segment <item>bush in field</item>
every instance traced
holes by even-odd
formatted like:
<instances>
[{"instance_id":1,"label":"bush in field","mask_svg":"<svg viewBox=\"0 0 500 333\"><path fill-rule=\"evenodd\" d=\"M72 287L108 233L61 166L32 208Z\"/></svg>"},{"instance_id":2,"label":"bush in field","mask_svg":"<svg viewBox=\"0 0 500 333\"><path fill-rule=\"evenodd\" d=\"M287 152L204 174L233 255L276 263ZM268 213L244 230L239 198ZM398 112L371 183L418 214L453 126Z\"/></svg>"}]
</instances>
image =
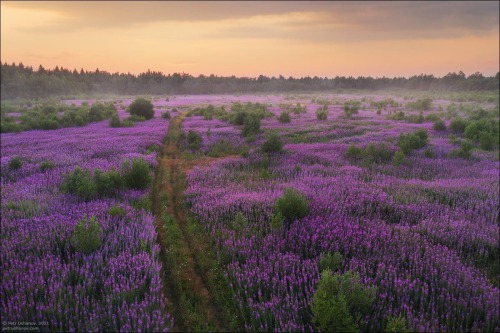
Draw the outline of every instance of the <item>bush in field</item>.
<instances>
[{"instance_id":1,"label":"bush in field","mask_svg":"<svg viewBox=\"0 0 500 333\"><path fill-rule=\"evenodd\" d=\"M405 161L405 156L403 152L401 151L397 151L394 155L392 163L397 166L398 166L404 163Z\"/></svg>"},{"instance_id":2,"label":"bush in field","mask_svg":"<svg viewBox=\"0 0 500 333\"><path fill-rule=\"evenodd\" d=\"M152 182L152 178L150 172L148 163L144 159L140 158L136 158L131 161L129 160L125 161L122 165L122 175L124 179L125 187L133 189L147 189Z\"/></svg>"},{"instance_id":3,"label":"bush in field","mask_svg":"<svg viewBox=\"0 0 500 333\"><path fill-rule=\"evenodd\" d=\"M244 215L242 212L238 212L234 217L232 221L231 222L231 226L233 230L240 232L244 230L248 225L248 220Z\"/></svg>"},{"instance_id":4,"label":"bush in field","mask_svg":"<svg viewBox=\"0 0 500 333\"><path fill-rule=\"evenodd\" d=\"M451 151L450 153L450 157L455 158L457 158L470 159L472 155L471 152L473 148L473 145L471 141L467 140L463 140L461 143L460 148Z\"/></svg>"},{"instance_id":5,"label":"bush in field","mask_svg":"<svg viewBox=\"0 0 500 333\"><path fill-rule=\"evenodd\" d=\"M274 132L271 132L267 137L261 148L263 152L268 153L280 152L282 149L283 144L282 143L281 139L278 133Z\"/></svg>"},{"instance_id":6,"label":"bush in field","mask_svg":"<svg viewBox=\"0 0 500 333\"><path fill-rule=\"evenodd\" d=\"M270 226L272 230L278 230L282 228L284 221L285 220L283 216L279 211L278 213L274 214L271 215L270 220Z\"/></svg>"},{"instance_id":7,"label":"bush in field","mask_svg":"<svg viewBox=\"0 0 500 333\"><path fill-rule=\"evenodd\" d=\"M433 124L433 130L440 131L444 131L446 130L446 126L444 121L440 119L438 120L436 120Z\"/></svg>"},{"instance_id":8,"label":"bush in field","mask_svg":"<svg viewBox=\"0 0 500 333\"><path fill-rule=\"evenodd\" d=\"M316 110L316 116L318 120L327 120L328 114L328 108L326 105Z\"/></svg>"},{"instance_id":9,"label":"bush in field","mask_svg":"<svg viewBox=\"0 0 500 333\"><path fill-rule=\"evenodd\" d=\"M161 116L163 119L171 119L171 115L169 111L166 111L162 113Z\"/></svg>"},{"instance_id":10,"label":"bush in field","mask_svg":"<svg viewBox=\"0 0 500 333\"><path fill-rule=\"evenodd\" d=\"M339 271L342 267L342 255L338 252L333 253L335 254L327 253L322 253L319 260L318 264L318 268L319 272L322 272L326 270L333 271Z\"/></svg>"},{"instance_id":11,"label":"bush in field","mask_svg":"<svg viewBox=\"0 0 500 333\"><path fill-rule=\"evenodd\" d=\"M146 118L144 116L133 115L129 116L126 120L126 121L135 122L141 122L146 120Z\"/></svg>"},{"instance_id":12,"label":"bush in field","mask_svg":"<svg viewBox=\"0 0 500 333\"><path fill-rule=\"evenodd\" d=\"M286 221L290 224L293 220L301 218L306 216L308 212L308 202L306 197L301 193L295 189L287 188L282 196L277 199L275 205L275 214L281 214Z\"/></svg>"},{"instance_id":13,"label":"bush in field","mask_svg":"<svg viewBox=\"0 0 500 333\"><path fill-rule=\"evenodd\" d=\"M154 117L154 113L153 104L148 100L144 98L138 98L132 102L129 106L128 108L128 112L132 115L141 116L145 118L147 120L151 119Z\"/></svg>"},{"instance_id":14,"label":"bush in field","mask_svg":"<svg viewBox=\"0 0 500 333\"><path fill-rule=\"evenodd\" d=\"M291 112L295 113L293 114L298 114L305 113L307 112L307 108L306 105L302 105L299 103L296 104L296 105L291 108Z\"/></svg>"},{"instance_id":15,"label":"bush in field","mask_svg":"<svg viewBox=\"0 0 500 333\"><path fill-rule=\"evenodd\" d=\"M93 179L96 185L97 191L98 196L111 196L115 195L117 190L121 189L123 186L123 181L121 175L115 170L111 170L103 173L100 169L95 169L94 172Z\"/></svg>"},{"instance_id":16,"label":"bush in field","mask_svg":"<svg viewBox=\"0 0 500 333\"><path fill-rule=\"evenodd\" d=\"M108 214L112 216L124 216L126 213L125 209L123 207L116 205L115 205L108 210Z\"/></svg>"},{"instance_id":17,"label":"bush in field","mask_svg":"<svg viewBox=\"0 0 500 333\"><path fill-rule=\"evenodd\" d=\"M258 115L251 113L245 117L243 124L242 135L244 137L248 137L260 133L260 127L261 123L260 118Z\"/></svg>"},{"instance_id":18,"label":"bush in field","mask_svg":"<svg viewBox=\"0 0 500 333\"><path fill-rule=\"evenodd\" d=\"M464 137L474 142L479 142L482 149L489 150L493 149L495 145L498 145L499 135L499 125L498 120L480 119L482 120L476 120L471 122L465 127Z\"/></svg>"},{"instance_id":19,"label":"bush in field","mask_svg":"<svg viewBox=\"0 0 500 333\"><path fill-rule=\"evenodd\" d=\"M402 134L399 136L397 145L400 147L403 153L408 154L413 150L422 148L426 146L428 142L428 135L425 129L419 129L414 132L409 134Z\"/></svg>"},{"instance_id":20,"label":"bush in field","mask_svg":"<svg viewBox=\"0 0 500 333\"><path fill-rule=\"evenodd\" d=\"M375 144L370 142L365 148L360 148L352 144L348 147L344 156L351 161L355 163L362 162L366 164L377 163L382 163L386 162L390 160L392 156L392 152L386 144L382 143Z\"/></svg>"},{"instance_id":21,"label":"bush in field","mask_svg":"<svg viewBox=\"0 0 500 333\"><path fill-rule=\"evenodd\" d=\"M346 151L345 156L348 159L355 162L360 161L363 157L363 150L355 145L353 144L351 144Z\"/></svg>"},{"instance_id":22,"label":"bush in field","mask_svg":"<svg viewBox=\"0 0 500 333\"><path fill-rule=\"evenodd\" d=\"M54 168L54 166L53 162L49 161L50 160L45 160L40 163L40 170L43 171L50 170Z\"/></svg>"},{"instance_id":23,"label":"bush in field","mask_svg":"<svg viewBox=\"0 0 500 333\"><path fill-rule=\"evenodd\" d=\"M202 136L198 133L195 131L190 130L188 133L187 138L188 145L191 150L198 150L201 148L202 140Z\"/></svg>"},{"instance_id":24,"label":"bush in field","mask_svg":"<svg viewBox=\"0 0 500 333\"><path fill-rule=\"evenodd\" d=\"M389 333L410 333L411 331L407 326L406 318L404 316L400 316L396 317L389 316L387 319L387 324L385 329L384 332Z\"/></svg>"},{"instance_id":25,"label":"bush in field","mask_svg":"<svg viewBox=\"0 0 500 333\"><path fill-rule=\"evenodd\" d=\"M9 161L8 166L10 170L17 170L21 168L23 163L22 164L22 159L19 157L14 157Z\"/></svg>"},{"instance_id":26,"label":"bush in field","mask_svg":"<svg viewBox=\"0 0 500 333\"><path fill-rule=\"evenodd\" d=\"M359 109L361 104L360 101L354 100L349 100L351 101L346 101L343 106L343 108L344 112L347 117L351 117L354 114L358 114Z\"/></svg>"},{"instance_id":27,"label":"bush in field","mask_svg":"<svg viewBox=\"0 0 500 333\"><path fill-rule=\"evenodd\" d=\"M457 117L452 120L449 127L452 133L459 134L464 132L467 125L467 123L464 119Z\"/></svg>"},{"instance_id":28,"label":"bush in field","mask_svg":"<svg viewBox=\"0 0 500 333\"><path fill-rule=\"evenodd\" d=\"M102 242L102 228L100 224L94 216L90 218L86 218L79 221L74 230L72 236L72 243L76 250L85 254L89 254L95 251L101 246Z\"/></svg>"},{"instance_id":29,"label":"bush in field","mask_svg":"<svg viewBox=\"0 0 500 333\"><path fill-rule=\"evenodd\" d=\"M279 117L278 116L278 121L281 123L290 123L291 121L290 113L287 111L282 111Z\"/></svg>"},{"instance_id":30,"label":"bush in field","mask_svg":"<svg viewBox=\"0 0 500 333\"><path fill-rule=\"evenodd\" d=\"M490 133L486 132L481 132L479 135L479 140L480 148L484 150L492 150L495 148L495 144L498 144L498 140Z\"/></svg>"},{"instance_id":31,"label":"bush in field","mask_svg":"<svg viewBox=\"0 0 500 333\"><path fill-rule=\"evenodd\" d=\"M63 176L63 181L60 188L62 192L67 193L75 194L87 201L97 196L97 187L93 180L89 171L81 169L80 167L76 167L72 172L68 173Z\"/></svg>"},{"instance_id":32,"label":"bush in field","mask_svg":"<svg viewBox=\"0 0 500 333\"><path fill-rule=\"evenodd\" d=\"M122 125L120 120L117 114L115 114L110 118L109 122L109 126L115 128L122 127Z\"/></svg>"},{"instance_id":33,"label":"bush in field","mask_svg":"<svg viewBox=\"0 0 500 333\"><path fill-rule=\"evenodd\" d=\"M321 275L321 278L314 296L312 306L313 320L321 331L328 332L352 332L364 330L362 318L370 312L372 304L375 298L375 289L364 286L359 280L359 276L355 273L349 271L344 274L333 273L328 270L324 270Z\"/></svg>"},{"instance_id":34,"label":"bush in field","mask_svg":"<svg viewBox=\"0 0 500 333\"><path fill-rule=\"evenodd\" d=\"M88 114L90 122L94 122L99 121L110 118L111 116L117 112L116 107L112 104L94 103L91 107Z\"/></svg>"},{"instance_id":35,"label":"bush in field","mask_svg":"<svg viewBox=\"0 0 500 333\"><path fill-rule=\"evenodd\" d=\"M430 109L432 104L432 99L428 98L423 98L425 99L419 99L413 102L408 102L406 105L406 107L412 109L420 111L425 111Z\"/></svg>"}]
</instances>

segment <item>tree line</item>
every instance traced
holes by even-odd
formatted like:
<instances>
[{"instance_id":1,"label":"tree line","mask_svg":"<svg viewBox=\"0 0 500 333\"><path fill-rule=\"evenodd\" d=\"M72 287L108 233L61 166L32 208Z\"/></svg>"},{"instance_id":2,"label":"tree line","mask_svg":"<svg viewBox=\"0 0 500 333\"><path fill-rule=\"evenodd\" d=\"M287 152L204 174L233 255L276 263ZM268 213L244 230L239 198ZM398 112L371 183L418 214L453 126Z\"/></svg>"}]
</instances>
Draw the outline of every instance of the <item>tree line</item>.
<instances>
[{"instance_id":1,"label":"tree line","mask_svg":"<svg viewBox=\"0 0 500 333\"><path fill-rule=\"evenodd\" d=\"M38 98L52 96L69 96L83 94L113 94L126 95L149 94L205 94L279 92L304 91L322 91L338 89L355 89L378 90L395 88L421 90L460 91L490 91L499 89L499 72L494 76L484 76L478 72L467 76L461 71L448 74L442 77L424 74L407 77L387 77L375 78L367 76L352 77L338 76L333 78L317 77L286 78L282 76L272 77L261 75L256 78L230 76L200 75L196 77L185 73L165 74L161 72L149 70L138 75L127 73L111 73L97 69L95 71L71 70L57 66L52 69L45 69L41 64L36 71L30 66L25 66L21 63L15 64L0 63L1 69L1 99L30 98Z\"/></svg>"}]
</instances>

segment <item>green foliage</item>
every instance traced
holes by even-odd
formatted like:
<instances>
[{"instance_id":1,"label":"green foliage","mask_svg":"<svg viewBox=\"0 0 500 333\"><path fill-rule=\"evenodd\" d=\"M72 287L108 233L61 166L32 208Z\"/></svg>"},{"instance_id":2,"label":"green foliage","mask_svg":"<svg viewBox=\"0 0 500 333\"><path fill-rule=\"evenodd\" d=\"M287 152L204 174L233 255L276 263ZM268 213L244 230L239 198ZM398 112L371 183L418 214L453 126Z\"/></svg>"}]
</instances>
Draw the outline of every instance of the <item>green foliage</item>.
<instances>
[{"instance_id":1,"label":"green foliage","mask_svg":"<svg viewBox=\"0 0 500 333\"><path fill-rule=\"evenodd\" d=\"M280 152L282 149L283 144L280 137L278 133L274 132L272 132L268 134L266 139L262 145L262 148L261 146L263 152L268 153Z\"/></svg>"},{"instance_id":2,"label":"green foliage","mask_svg":"<svg viewBox=\"0 0 500 333\"><path fill-rule=\"evenodd\" d=\"M464 132L467 125L467 123L464 119L457 117L451 121L451 122L449 127L452 133L459 134Z\"/></svg>"},{"instance_id":3,"label":"green foliage","mask_svg":"<svg viewBox=\"0 0 500 333\"><path fill-rule=\"evenodd\" d=\"M101 225L94 216L90 218L86 218L79 221L74 230L72 236L72 243L76 250L85 254L89 254L95 251L101 246L102 242L102 233L103 233Z\"/></svg>"},{"instance_id":4,"label":"green foliage","mask_svg":"<svg viewBox=\"0 0 500 333\"><path fill-rule=\"evenodd\" d=\"M459 149L452 150L449 155L453 158L457 158L470 159L472 155L471 152L473 148L473 143L469 140L462 140L461 144Z\"/></svg>"},{"instance_id":5,"label":"green foliage","mask_svg":"<svg viewBox=\"0 0 500 333\"><path fill-rule=\"evenodd\" d=\"M54 163L48 160L45 160L40 163L40 167L39 167L42 172L44 171L53 169L55 167Z\"/></svg>"},{"instance_id":6,"label":"green foliage","mask_svg":"<svg viewBox=\"0 0 500 333\"><path fill-rule=\"evenodd\" d=\"M139 116L134 114L134 115L129 116L126 120L132 122L141 122L146 120L147 119L143 116Z\"/></svg>"},{"instance_id":7,"label":"green foliage","mask_svg":"<svg viewBox=\"0 0 500 333\"><path fill-rule=\"evenodd\" d=\"M422 113L421 112L418 116L414 114L407 115L405 118L405 121L409 123L421 124L423 123L425 119Z\"/></svg>"},{"instance_id":8,"label":"green foliage","mask_svg":"<svg viewBox=\"0 0 500 333\"><path fill-rule=\"evenodd\" d=\"M405 160L405 156L403 152L401 151L397 151L394 155L392 163L394 164L392 165L398 166L402 164L404 164Z\"/></svg>"},{"instance_id":9,"label":"green foliage","mask_svg":"<svg viewBox=\"0 0 500 333\"><path fill-rule=\"evenodd\" d=\"M254 135L256 135L260 133L261 119L257 114L251 113L244 118L242 133L241 133L243 137L248 137Z\"/></svg>"},{"instance_id":10,"label":"green foliage","mask_svg":"<svg viewBox=\"0 0 500 333\"><path fill-rule=\"evenodd\" d=\"M97 186L94 182L88 170L83 170L79 167L77 167L71 172L63 175L63 181L60 188L62 192L67 193L75 194L87 201L97 196Z\"/></svg>"},{"instance_id":11,"label":"green foliage","mask_svg":"<svg viewBox=\"0 0 500 333\"><path fill-rule=\"evenodd\" d=\"M428 98L422 98L424 99L419 99L413 102L408 102L406 105L407 108L415 110L422 111L430 110L432 105L432 99Z\"/></svg>"},{"instance_id":12,"label":"green foliage","mask_svg":"<svg viewBox=\"0 0 500 333\"><path fill-rule=\"evenodd\" d=\"M357 100L348 100L350 101L346 101L343 106L344 113L345 113L347 117L351 117L354 114L358 114L359 109L361 105L361 102Z\"/></svg>"},{"instance_id":13,"label":"green foliage","mask_svg":"<svg viewBox=\"0 0 500 333\"><path fill-rule=\"evenodd\" d=\"M148 100L144 98L138 98L132 102L129 106L127 110L132 115L141 116L145 118L147 120L151 119L154 117L154 113L153 104Z\"/></svg>"},{"instance_id":14,"label":"green foliage","mask_svg":"<svg viewBox=\"0 0 500 333\"><path fill-rule=\"evenodd\" d=\"M115 170L111 170L103 173L100 169L94 169L93 180L96 186L97 190L97 194L100 196L114 196L117 190L121 189L123 186L123 181L121 175Z\"/></svg>"},{"instance_id":15,"label":"green foliage","mask_svg":"<svg viewBox=\"0 0 500 333\"><path fill-rule=\"evenodd\" d=\"M438 114L432 113L425 116L425 121L427 121L434 122L440 120L441 118Z\"/></svg>"},{"instance_id":16,"label":"green foliage","mask_svg":"<svg viewBox=\"0 0 500 333\"><path fill-rule=\"evenodd\" d=\"M384 163L388 161L392 158L392 152L385 143L379 143L375 144L370 142L365 148L360 148L352 144L348 147L344 156L352 162L355 163L362 163L366 165L369 165L373 163Z\"/></svg>"},{"instance_id":17,"label":"green foliage","mask_svg":"<svg viewBox=\"0 0 500 333\"><path fill-rule=\"evenodd\" d=\"M302 218L306 216L308 212L308 203L307 199L303 194L296 190L291 188L287 188L282 196L277 199L275 203L275 214L281 214L288 223L289 224L296 219Z\"/></svg>"},{"instance_id":18,"label":"green foliage","mask_svg":"<svg viewBox=\"0 0 500 333\"><path fill-rule=\"evenodd\" d=\"M302 105L299 103L296 104L296 105L292 107L290 111L297 115L303 113L307 113L307 107L306 105Z\"/></svg>"},{"instance_id":19,"label":"green foliage","mask_svg":"<svg viewBox=\"0 0 500 333\"><path fill-rule=\"evenodd\" d=\"M108 214L112 216L124 216L126 213L125 209L122 207L117 205L113 205L108 211Z\"/></svg>"},{"instance_id":20,"label":"green foliage","mask_svg":"<svg viewBox=\"0 0 500 333\"><path fill-rule=\"evenodd\" d=\"M362 317L371 311L371 306L375 298L375 289L365 287L359 280L359 276L355 273L349 271L344 274L333 274L328 270L323 270L317 289L314 295L312 307L313 320L320 330L327 332L354 332L363 329Z\"/></svg>"},{"instance_id":21,"label":"green foliage","mask_svg":"<svg viewBox=\"0 0 500 333\"><path fill-rule=\"evenodd\" d=\"M162 113L161 116L163 119L171 119L171 115L169 111L166 111Z\"/></svg>"},{"instance_id":22,"label":"green foliage","mask_svg":"<svg viewBox=\"0 0 500 333\"><path fill-rule=\"evenodd\" d=\"M17 157L19 156L13 158L9 161L8 166L10 170L17 170L21 168L23 163L21 157Z\"/></svg>"},{"instance_id":23,"label":"green foliage","mask_svg":"<svg viewBox=\"0 0 500 333\"><path fill-rule=\"evenodd\" d=\"M474 142L479 142L481 149L490 150L498 146L499 136L499 125L498 120L481 119L469 122L465 129L464 136L468 139Z\"/></svg>"},{"instance_id":24,"label":"green foliage","mask_svg":"<svg viewBox=\"0 0 500 333\"><path fill-rule=\"evenodd\" d=\"M394 120L398 121L405 120L406 118L406 116L404 112L402 111L398 111L400 112L395 112L397 113L387 115L386 118L390 120Z\"/></svg>"},{"instance_id":25,"label":"green foliage","mask_svg":"<svg viewBox=\"0 0 500 333\"><path fill-rule=\"evenodd\" d=\"M282 212L278 212L276 213L271 215L270 220L270 226L272 230L278 230L282 228L285 220L284 216L280 213Z\"/></svg>"},{"instance_id":26,"label":"green foliage","mask_svg":"<svg viewBox=\"0 0 500 333\"><path fill-rule=\"evenodd\" d=\"M328 116L328 107L329 106L325 105L316 110L316 116L318 120L327 120Z\"/></svg>"},{"instance_id":27,"label":"green foliage","mask_svg":"<svg viewBox=\"0 0 500 333\"><path fill-rule=\"evenodd\" d=\"M115 114L110 118L109 122L109 126L115 128L122 127L122 125L118 115L116 114Z\"/></svg>"},{"instance_id":28,"label":"green foliage","mask_svg":"<svg viewBox=\"0 0 500 333\"><path fill-rule=\"evenodd\" d=\"M338 271L342 268L342 255L338 252L333 253L335 254L327 253L322 253L319 260L318 264L318 268L319 272L322 272L326 270L333 271L333 272Z\"/></svg>"},{"instance_id":29,"label":"green foliage","mask_svg":"<svg viewBox=\"0 0 500 333\"><path fill-rule=\"evenodd\" d=\"M152 203L148 194L137 199L133 199L129 200L129 204L134 208L138 210L142 210L141 209L151 212L152 210Z\"/></svg>"},{"instance_id":30,"label":"green foliage","mask_svg":"<svg viewBox=\"0 0 500 333\"><path fill-rule=\"evenodd\" d=\"M245 147L240 148L238 147L233 146L228 140L224 139L220 139L211 146L209 151L208 151L207 155L213 157L219 157L234 154L240 154L245 151Z\"/></svg>"},{"instance_id":31,"label":"green foliage","mask_svg":"<svg viewBox=\"0 0 500 333\"><path fill-rule=\"evenodd\" d=\"M385 329L384 332L391 333L409 333L412 331L408 328L407 324L406 319L404 316L400 315L401 316L395 317L389 316L387 319L387 324Z\"/></svg>"},{"instance_id":32,"label":"green foliage","mask_svg":"<svg viewBox=\"0 0 500 333\"><path fill-rule=\"evenodd\" d=\"M412 150L419 149L425 147L428 143L428 135L425 129L419 129L414 132L409 134L402 134L399 136L397 144L401 149L404 154L409 154Z\"/></svg>"},{"instance_id":33,"label":"green foliage","mask_svg":"<svg viewBox=\"0 0 500 333\"><path fill-rule=\"evenodd\" d=\"M215 118L219 119L223 121L230 121L231 119L231 115L230 113L226 111L224 106L219 107L215 107L212 105L208 105L207 107L201 108L196 108L192 110L187 113L187 116L202 116L206 120L211 120ZM171 112L175 112L178 111L174 108Z\"/></svg>"},{"instance_id":34,"label":"green foliage","mask_svg":"<svg viewBox=\"0 0 500 333\"><path fill-rule=\"evenodd\" d=\"M480 147L481 149L489 151L494 149L496 143L498 146L498 140L492 133L486 132L480 132L479 137L479 141Z\"/></svg>"},{"instance_id":35,"label":"green foliage","mask_svg":"<svg viewBox=\"0 0 500 333\"><path fill-rule=\"evenodd\" d=\"M201 148L202 142L202 136L198 133L195 131L191 130L188 132L187 139L189 149L194 150L198 150Z\"/></svg>"},{"instance_id":36,"label":"green foliage","mask_svg":"<svg viewBox=\"0 0 500 333\"><path fill-rule=\"evenodd\" d=\"M111 103L107 104L100 103L96 103L91 106L91 107L88 114L90 123L91 122L95 122L103 120L109 118L117 113L116 107Z\"/></svg>"},{"instance_id":37,"label":"green foliage","mask_svg":"<svg viewBox=\"0 0 500 333\"><path fill-rule=\"evenodd\" d=\"M242 212L238 212L234 217L231 223L231 226L233 230L240 232L244 230L248 225L248 220L244 215Z\"/></svg>"},{"instance_id":38,"label":"green foliage","mask_svg":"<svg viewBox=\"0 0 500 333\"><path fill-rule=\"evenodd\" d=\"M444 121L440 119L438 120L436 120L433 125L433 130L440 131L444 131L446 130L446 126Z\"/></svg>"},{"instance_id":39,"label":"green foliage","mask_svg":"<svg viewBox=\"0 0 500 333\"><path fill-rule=\"evenodd\" d=\"M289 123L291 122L291 118L289 112L287 111L282 111L279 117L278 116L278 121L281 123Z\"/></svg>"},{"instance_id":40,"label":"green foliage","mask_svg":"<svg viewBox=\"0 0 500 333\"><path fill-rule=\"evenodd\" d=\"M122 174L124 178L125 184L127 188L138 189L147 189L150 185L152 181L152 176L151 176L148 163L142 158L136 158L131 161L125 161L122 165Z\"/></svg>"},{"instance_id":41,"label":"green foliage","mask_svg":"<svg viewBox=\"0 0 500 333\"><path fill-rule=\"evenodd\" d=\"M399 103L390 98L379 101L371 101L369 105L381 111L382 109L386 109L387 106L395 107L399 106Z\"/></svg>"},{"instance_id":42,"label":"green foliage","mask_svg":"<svg viewBox=\"0 0 500 333\"><path fill-rule=\"evenodd\" d=\"M424 156L427 158L435 158L436 156L436 155L432 149L431 148L427 148L424 152Z\"/></svg>"}]
</instances>

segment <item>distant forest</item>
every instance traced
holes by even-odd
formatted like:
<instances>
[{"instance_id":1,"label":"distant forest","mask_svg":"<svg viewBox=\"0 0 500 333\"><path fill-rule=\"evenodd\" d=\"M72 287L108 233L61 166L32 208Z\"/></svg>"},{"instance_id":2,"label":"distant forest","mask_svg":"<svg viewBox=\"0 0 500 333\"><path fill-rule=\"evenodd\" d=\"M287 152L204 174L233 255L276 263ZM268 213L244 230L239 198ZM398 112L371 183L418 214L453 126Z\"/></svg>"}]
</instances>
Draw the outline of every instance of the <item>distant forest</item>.
<instances>
[{"instance_id":1,"label":"distant forest","mask_svg":"<svg viewBox=\"0 0 500 333\"><path fill-rule=\"evenodd\" d=\"M127 95L150 94L213 94L236 93L280 92L303 91L320 91L344 89L353 89L376 90L400 88L405 89L450 91L482 91L499 89L499 72L495 76L485 77L480 72L467 76L462 72L448 74L442 77L424 74L409 77L379 78L366 77L338 76L334 78L306 77L301 78L269 77L262 75L256 78L230 76L200 75L196 77L185 73L175 73L166 75L161 72L149 71L138 75L119 73L111 73L97 69L95 71L71 70L57 66L53 69L45 69L42 65L36 70L29 66L25 66L21 63L1 64L1 99L30 98L40 98L52 96L76 96L82 94L110 94Z\"/></svg>"}]
</instances>

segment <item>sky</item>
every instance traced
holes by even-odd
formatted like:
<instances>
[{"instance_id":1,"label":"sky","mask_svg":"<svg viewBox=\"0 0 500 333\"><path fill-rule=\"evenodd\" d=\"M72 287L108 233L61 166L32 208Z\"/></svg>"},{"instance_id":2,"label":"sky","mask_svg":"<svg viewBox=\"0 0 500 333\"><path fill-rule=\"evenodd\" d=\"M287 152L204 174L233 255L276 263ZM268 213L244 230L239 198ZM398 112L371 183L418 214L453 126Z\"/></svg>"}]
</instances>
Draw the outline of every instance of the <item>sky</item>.
<instances>
[{"instance_id":1,"label":"sky","mask_svg":"<svg viewBox=\"0 0 500 333\"><path fill-rule=\"evenodd\" d=\"M495 75L499 70L499 1L418 2L414 1L388 2L369 1L342 2L286 1L250 2L205 2L93 1L43 2L1 1L1 63L21 63L37 68L41 64L46 68L62 67L72 69L99 70L138 74L149 70L173 73L255 77L260 75L294 77L312 76L327 77L341 76L406 77L423 73L441 76L462 70L467 76L478 71L488 76Z\"/></svg>"}]
</instances>

